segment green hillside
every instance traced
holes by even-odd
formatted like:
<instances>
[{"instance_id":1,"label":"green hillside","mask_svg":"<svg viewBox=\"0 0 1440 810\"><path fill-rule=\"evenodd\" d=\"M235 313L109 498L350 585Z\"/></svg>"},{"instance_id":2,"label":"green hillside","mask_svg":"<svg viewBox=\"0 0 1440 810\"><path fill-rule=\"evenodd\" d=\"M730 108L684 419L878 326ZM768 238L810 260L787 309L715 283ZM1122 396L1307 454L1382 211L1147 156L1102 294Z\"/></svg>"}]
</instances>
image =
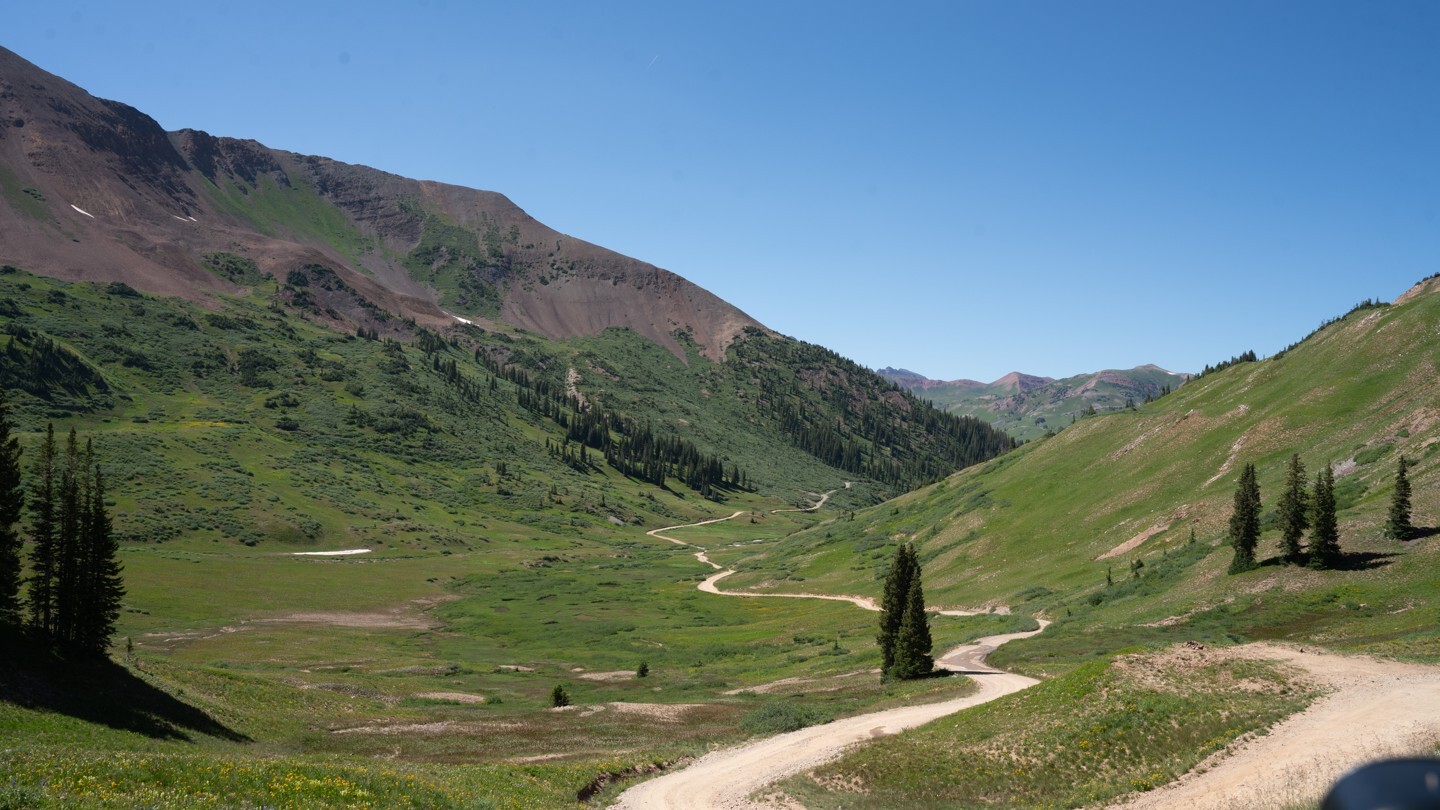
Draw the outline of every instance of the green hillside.
<instances>
[{"instance_id":1,"label":"green hillside","mask_svg":"<svg viewBox=\"0 0 1440 810\"><path fill-rule=\"evenodd\" d=\"M872 592L893 541L912 538L920 544L932 601L960 605L1010 605L1027 611L1070 612L1077 625L1134 624L1199 611L1173 627L1189 627L1215 612L1233 612L1247 633L1301 637L1318 635L1376 652L1440 653L1425 612L1401 610L1434 583L1435 569L1428 540L1399 545L1380 536L1398 456L1413 459L1417 525L1440 524L1440 501L1433 486L1439 450L1440 380L1434 338L1440 303L1430 280L1425 291L1395 305L1359 310L1319 331L1278 358L1231 366L1137 409L1085 418L1048 439L857 515L853 521L834 521L738 560L737 586L792 574L831 591ZM1224 575L1230 554L1222 545L1239 471L1246 462L1257 465L1266 512L1272 513L1290 454L1299 453L1311 475L1324 463L1335 463L1343 545L1353 570L1321 573L1276 563L1276 517L1268 514L1259 555L1267 564L1245 575ZM1265 595L1266 609L1238 610L1235 590ZM1106 572L1125 583L1136 560L1145 564L1137 585L1105 587ZM1062 629L1014 647L1039 648L1066 634ZM1345 606L1365 601L1363 612Z\"/></svg>"},{"instance_id":2,"label":"green hillside","mask_svg":"<svg viewBox=\"0 0 1440 810\"><path fill-rule=\"evenodd\" d=\"M1277 673L1238 659L1209 672L1186 667L1172 644L1225 645L1256 640L1279 640L1428 662L1440 661L1440 624L1430 598L1440 586L1440 553L1433 538L1440 526L1440 357L1434 335L1440 319L1440 283L1431 278L1393 305L1358 307L1275 358L1231 365L1140 408L1085 418L1054 436L927 488L725 559L742 570L726 587L792 590L794 579L817 591L875 595L896 541L918 542L930 604L1009 608L1055 620L1043 634L999 648L991 662L1047 681L1038 688L857 752L783 787L810 807L947 807L977 802L1016 807L1088 805L1170 781L1247 729L1262 728L1313 697ZM1312 479L1323 464L1334 464L1343 558L1335 571L1282 564L1276 507L1290 454L1299 453ZM1232 554L1226 539L1236 482L1246 462L1257 466L1264 510L1258 569L1228 575ZM1400 455L1409 458L1417 539L1399 543L1382 534ZM1035 753L1016 764L1015 751Z\"/></svg>"},{"instance_id":3,"label":"green hillside","mask_svg":"<svg viewBox=\"0 0 1440 810\"><path fill-rule=\"evenodd\" d=\"M215 271L245 279L248 295L220 298L218 309L141 294L122 284L64 283L8 267L0 276L0 370L25 447L33 449L46 423L93 438L105 475L128 588L113 655L133 643L133 664L75 669L36 650L0 665L0 780L28 798L71 806L124 807L145 796L170 806L222 806L242 799L280 806L350 806L362 790L372 806L562 807L603 774L653 766L747 734L747 717L767 711L768 698L738 690L777 679L828 677L868 667L874 654L869 617L840 604L717 599L694 590L704 569L682 548L644 535L645 529L747 511L746 539L769 542L821 519L792 509L836 489L828 510L878 502L908 481L1008 447L1007 437L929 409L855 365L810 345L752 333L720 364L690 350L685 360L623 329L561 343L515 330L461 326L444 336L388 316L361 337L335 331L322 316L327 308L364 306L336 276L311 265L275 281L233 256L213 258ZM807 711L814 719L937 690L938 684L887 687L869 679L848 681ZM569 689L579 710L605 714L586 721L547 708L557 682ZM303 554L359 548L369 553L325 558ZM376 771L379 755L399 763Z\"/></svg>"}]
</instances>

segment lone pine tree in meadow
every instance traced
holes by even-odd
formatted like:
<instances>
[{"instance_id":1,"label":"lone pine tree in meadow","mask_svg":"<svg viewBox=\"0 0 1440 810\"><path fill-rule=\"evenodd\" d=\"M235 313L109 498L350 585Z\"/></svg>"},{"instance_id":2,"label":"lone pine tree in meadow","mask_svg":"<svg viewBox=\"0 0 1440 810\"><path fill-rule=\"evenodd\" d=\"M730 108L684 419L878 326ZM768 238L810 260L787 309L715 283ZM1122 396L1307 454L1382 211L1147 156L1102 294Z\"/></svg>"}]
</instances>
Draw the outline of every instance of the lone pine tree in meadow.
<instances>
[{"instance_id":1,"label":"lone pine tree in meadow","mask_svg":"<svg viewBox=\"0 0 1440 810\"><path fill-rule=\"evenodd\" d=\"M920 568L917 555L912 545L906 542L898 548L889 573L885 580L881 609L879 642L882 654L882 671L887 678L907 679L927 674L933 669L933 659L930 654L933 646L925 610Z\"/></svg>"},{"instance_id":2,"label":"lone pine tree in meadow","mask_svg":"<svg viewBox=\"0 0 1440 810\"><path fill-rule=\"evenodd\" d=\"M880 620L880 631L877 639L882 655L882 672L889 672L894 660L895 644L899 632L910 582L915 578L915 559L910 544L906 543L897 549L889 571L884 581Z\"/></svg>"},{"instance_id":3,"label":"lone pine tree in meadow","mask_svg":"<svg viewBox=\"0 0 1440 810\"><path fill-rule=\"evenodd\" d=\"M1407 476L1409 461L1402 455L1399 459L1394 484L1394 488L1384 535L1393 540L1409 540L1415 535L1415 529L1411 521L1411 486Z\"/></svg>"},{"instance_id":4,"label":"lone pine tree in meadow","mask_svg":"<svg viewBox=\"0 0 1440 810\"><path fill-rule=\"evenodd\" d=\"M1312 528L1309 549L1308 567L1319 569L1333 568L1339 562L1340 550L1333 473L1328 462L1319 472L1315 483L1312 504Z\"/></svg>"},{"instance_id":5,"label":"lone pine tree in meadow","mask_svg":"<svg viewBox=\"0 0 1440 810\"><path fill-rule=\"evenodd\" d=\"M1229 569L1230 573L1239 573L1256 567L1255 552L1260 532L1261 498L1254 465L1246 463L1234 495L1234 508L1229 525L1229 537L1234 550L1234 556Z\"/></svg>"},{"instance_id":6,"label":"lone pine tree in meadow","mask_svg":"<svg viewBox=\"0 0 1440 810\"><path fill-rule=\"evenodd\" d=\"M1309 528L1310 495L1307 489L1305 468L1298 454L1293 454L1290 460L1285 485L1278 507L1281 520L1282 538L1282 556L1286 562L1296 564L1301 561L1301 542L1305 530Z\"/></svg>"}]
</instances>

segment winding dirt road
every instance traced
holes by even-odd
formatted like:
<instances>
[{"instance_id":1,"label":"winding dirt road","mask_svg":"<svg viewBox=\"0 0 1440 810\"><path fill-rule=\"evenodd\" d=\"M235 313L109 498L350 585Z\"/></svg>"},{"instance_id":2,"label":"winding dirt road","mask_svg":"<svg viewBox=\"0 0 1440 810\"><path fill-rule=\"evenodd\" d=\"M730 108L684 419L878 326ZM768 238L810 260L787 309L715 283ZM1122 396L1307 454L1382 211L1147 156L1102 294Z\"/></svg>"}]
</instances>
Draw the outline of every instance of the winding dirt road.
<instances>
[{"instance_id":1,"label":"winding dirt road","mask_svg":"<svg viewBox=\"0 0 1440 810\"><path fill-rule=\"evenodd\" d=\"M769 784L816 767L840 756L846 747L880 736L891 735L1036 684L1034 679L993 669L983 663L984 656L1003 643L1039 633L1048 622L1042 621L1040 630L987 637L955 649L936 661L937 667L965 674L977 682L979 690L962 698L870 713L771 737L747 745L709 753L685 768L625 790L611 810L747 810L756 806L747 797Z\"/></svg>"},{"instance_id":2,"label":"winding dirt road","mask_svg":"<svg viewBox=\"0 0 1440 810\"><path fill-rule=\"evenodd\" d=\"M767 738L740 747L712 752L683 769L630 788L622 794L612 810L697 810L753 808L749 795L770 784L837 758L847 747L880 736L889 735L1029 687L1039 681L986 666L983 658L1001 644L1040 633L1049 622L1041 619L1038 630L986 637L954 649L936 660L936 667L969 676L980 686L975 693L951 700L874 712ZM753 593L717 590L716 583L735 572L726 568L698 585L706 593L740 597L812 598L849 602L867 610L880 610L873 599L867 597L781 593ZM649 531L648 535L699 550L696 558L718 570L721 566L708 559L704 548L665 535L668 531L726 521L747 513L739 510L730 516ZM831 493L826 492L811 509L786 511L812 511L823 505ZM945 615L973 615L970 611L946 610Z\"/></svg>"},{"instance_id":3,"label":"winding dirt road","mask_svg":"<svg viewBox=\"0 0 1440 810\"><path fill-rule=\"evenodd\" d=\"M1270 644L1249 644L1226 651L1231 656L1284 662L1301 670L1329 693L1305 710L1274 726L1270 731L1215 756L1175 782L1111 805L1114 810L1153 810L1176 807L1222 810L1280 807L1315 802L1343 772L1381 757L1432 755L1440 738L1440 668ZM994 670L983 663L983 656L1005 641L1032 635L1040 630L982 639L953 650L938 661L936 665L971 676L981 686L977 693L951 701L872 713L765 739L738 748L710 753L685 769L630 788L614 807L620 810L683 810L753 808L747 797L767 785L838 757L845 747L878 736L891 734L1034 685L1034 679ZM717 583L734 572L710 561L701 548L695 556L718 571L698 586L704 592L737 597L818 598L849 602L867 610L879 609L872 598L834 595L719 591ZM678 526L653 531L649 534L682 545L700 548L662 534ZM745 513L736 514L691 525L702 525L728 520ZM947 610L946 615L965 615L972 612Z\"/></svg>"}]
</instances>

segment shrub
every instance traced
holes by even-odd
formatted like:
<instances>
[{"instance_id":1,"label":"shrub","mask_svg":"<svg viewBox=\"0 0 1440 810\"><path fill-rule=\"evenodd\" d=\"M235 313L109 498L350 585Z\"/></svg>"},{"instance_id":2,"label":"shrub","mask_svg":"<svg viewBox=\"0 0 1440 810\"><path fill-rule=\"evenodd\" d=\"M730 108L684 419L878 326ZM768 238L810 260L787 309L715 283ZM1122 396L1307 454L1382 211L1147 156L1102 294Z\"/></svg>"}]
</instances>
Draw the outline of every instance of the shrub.
<instances>
[{"instance_id":1,"label":"shrub","mask_svg":"<svg viewBox=\"0 0 1440 810\"><path fill-rule=\"evenodd\" d=\"M740 723L742 729L753 734L774 734L792 731L827 722L832 719L819 709L796 702L776 700L768 702L748 713Z\"/></svg>"}]
</instances>

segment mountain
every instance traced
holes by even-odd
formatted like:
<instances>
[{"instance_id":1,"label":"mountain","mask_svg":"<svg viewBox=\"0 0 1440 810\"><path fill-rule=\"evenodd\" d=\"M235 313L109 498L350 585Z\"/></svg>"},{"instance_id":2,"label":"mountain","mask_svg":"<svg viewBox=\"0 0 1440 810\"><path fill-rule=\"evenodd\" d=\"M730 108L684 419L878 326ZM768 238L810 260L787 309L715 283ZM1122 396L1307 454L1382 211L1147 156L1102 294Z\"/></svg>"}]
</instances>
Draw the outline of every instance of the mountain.
<instances>
[{"instance_id":1,"label":"mountain","mask_svg":"<svg viewBox=\"0 0 1440 810\"><path fill-rule=\"evenodd\" d=\"M762 328L743 312L675 274L546 228L501 194L424 181L192 130L165 132L153 119L125 104L96 98L0 47L0 189L9 205L0 207L0 261L64 279L126 283L138 290L199 300L238 289L236 281L207 268L204 256L220 252L243 255L277 278L305 263L325 267L364 297L397 316L437 329L465 320L504 323L556 339L595 335L611 327L629 328L683 357L675 332L687 332L705 355L716 360L745 328ZM338 309L330 319L343 328L374 327L373 319Z\"/></svg>"},{"instance_id":2,"label":"mountain","mask_svg":"<svg viewBox=\"0 0 1440 810\"><path fill-rule=\"evenodd\" d=\"M248 299L330 329L335 334L392 339L404 344L390 359L416 367L406 347L424 346L419 363L445 363L449 380L471 386L496 376L515 386L472 392L474 401L503 396L551 418L553 437L531 436L526 444L579 440L575 420L592 423L585 441L603 457L620 438L673 458L667 472L650 462L644 476L660 484L679 473L692 482L696 452L768 491L792 490L794 472L818 487L821 469L876 480L875 498L934 478L1009 447L1008 438L973 420L942 416L834 353L779 337L729 303L668 271L557 232L535 220L500 194L423 181L192 130L166 132L138 109L103 100L0 49L0 263L31 273L184 300L226 314L221 322L186 311L175 319L197 325L204 339L189 347L158 323L143 339L132 328L121 341L93 333L84 325L60 328L32 308L15 323L93 363L87 373L122 391L128 373L105 369L104 359L140 354L152 368L170 367L170 385L190 387L203 364L237 368L243 351L261 352L279 370L306 366L283 332L261 341L253 328L238 330L258 345L237 348L235 330L213 324L274 322L238 302ZM424 414L437 410L414 390L380 388L396 407ZM623 358L649 357L648 351L613 332L660 347L677 361L627 369ZM215 391L216 407L245 410L232 391ZM300 387L278 375L250 376L274 389ZM350 395L333 385L329 391L289 391L345 401ZM682 443L656 450L650 430ZM361 377L378 367L360 363L351 369ZM181 361L206 345L209 358ZM94 398L85 408L96 412L111 407ZM765 447L773 442L790 449L779 456Z\"/></svg>"},{"instance_id":3,"label":"mountain","mask_svg":"<svg viewBox=\"0 0 1440 810\"><path fill-rule=\"evenodd\" d=\"M1117 410L1158 397L1189 380L1192 375L1175 373L1149 364L1126 370L1108 370L1057 379L1012 372L989 384L969 380L939 381L900 369L884 368L877 373L948 411L977 417L1020 439L1033 439L1066 425L1092 408L1096 411Z\"/></svg>"}]
</instances>

